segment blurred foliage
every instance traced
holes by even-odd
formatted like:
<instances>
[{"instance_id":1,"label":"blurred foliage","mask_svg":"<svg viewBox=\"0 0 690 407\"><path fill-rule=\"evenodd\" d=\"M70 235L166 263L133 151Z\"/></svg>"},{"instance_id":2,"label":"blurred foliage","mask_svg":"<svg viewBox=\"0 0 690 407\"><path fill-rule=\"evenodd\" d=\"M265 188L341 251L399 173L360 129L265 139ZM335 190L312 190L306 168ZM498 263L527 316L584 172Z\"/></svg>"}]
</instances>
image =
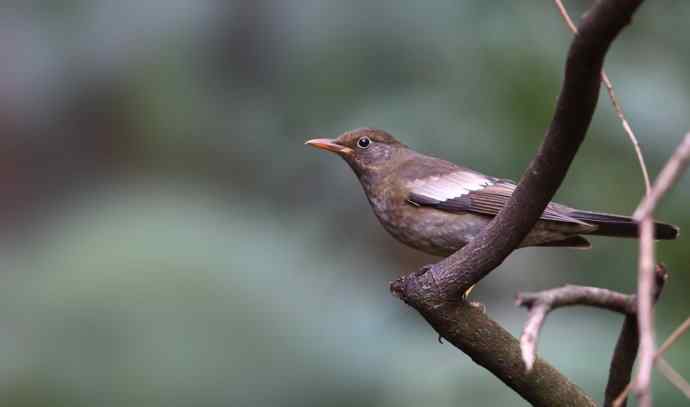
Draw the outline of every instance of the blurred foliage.
<instances>
[{"instance_id":1,"label":"blurred foliage","mask_svg":"<svg viewBox=\"0 0 690 407\"><path fill-rule=\"evenodd\" d=\"M340 161L302 146L303 140L368 125L387 129L411 146L494 175L517 179L534 153L552 114L570 36L552 3L440 1L230 0L60 1L7 1L0 14L0 189L0 279L0 398L6 406L212 405L257 406L353 405L400 406L519 405L523 402L495 378L448 345L442 345L418 315L388 293L387 281L433 260L395 243L376 222L351 171ZM655 174L689 125L690 97L687 44L690 3L676 1L663 5L648 3L612 49L606 66ZM488 312L517 335L526 315L511 304L515 292L578 283L629 291L635 288L636 242L595 238L593 251L520 249L472 294L487 305ZM630 214L644 189L634 153L603 94L588 138L557 198L574 206ZM575 309L556 312L545 326L540 352L600 400L621 317L591 310ZM657 311L659 342L687 316L690 254L684 232L678 241L659 243L659 258L668 264L672 276ZM690 176L664 202L658 217L690 229ZM667 359L684 377L690 377L690 336L669 351ZM660 378L654 388L659 405L680 405L683 397ZM570 2L575 17L584 11L588 2Z\"/></svg>"}]
</instances>

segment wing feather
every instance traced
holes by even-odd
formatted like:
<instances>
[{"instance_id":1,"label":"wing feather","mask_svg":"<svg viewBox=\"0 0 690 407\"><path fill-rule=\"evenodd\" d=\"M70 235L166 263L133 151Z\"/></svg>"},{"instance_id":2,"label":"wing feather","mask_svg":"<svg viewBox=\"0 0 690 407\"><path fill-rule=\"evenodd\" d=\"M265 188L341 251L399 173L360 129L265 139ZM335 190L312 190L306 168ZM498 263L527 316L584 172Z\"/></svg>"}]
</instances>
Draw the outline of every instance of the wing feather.
<instances>
[{"instance_id":1,"label":"wing feather","mask_svg":"<svg viewBox=\"0 0 690 407\"><path fill-rule=\"evenodd\" d=\"M439 175L415 180L408 185L410 189L409 201L416 205L433 207L437 209L453 213L466 212L471 212L494 217L506 204L517 186L511 181L488 177L475 172L464 170L460 170L443 175ZM569 216L567 207L550 202L540 219L558 222L573 223L587 225L587 223Z\"/></svg>"}]
</instances>

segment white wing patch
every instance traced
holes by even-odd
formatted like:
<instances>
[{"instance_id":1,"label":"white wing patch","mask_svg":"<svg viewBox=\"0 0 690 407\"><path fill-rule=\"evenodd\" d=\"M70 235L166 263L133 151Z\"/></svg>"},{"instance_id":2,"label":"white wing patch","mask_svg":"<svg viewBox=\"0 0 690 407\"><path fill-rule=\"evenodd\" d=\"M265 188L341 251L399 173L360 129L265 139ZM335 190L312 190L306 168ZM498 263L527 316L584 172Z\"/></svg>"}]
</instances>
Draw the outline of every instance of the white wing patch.
<instances>
[{"instance_id":1,"label":"white wing patch","mask_svg":"<svg viewBox=\"0 0 690 407\"><path fill-rule=\"evenodd\" d=\"M409 184L411 191L426 198L440 202L446 201L450 199L461 197L471 192L480 190L495 183L493 180L482 175L468 171L460 171L438 176L434 176L413 181Z\"/></svg>"}]
</instances>

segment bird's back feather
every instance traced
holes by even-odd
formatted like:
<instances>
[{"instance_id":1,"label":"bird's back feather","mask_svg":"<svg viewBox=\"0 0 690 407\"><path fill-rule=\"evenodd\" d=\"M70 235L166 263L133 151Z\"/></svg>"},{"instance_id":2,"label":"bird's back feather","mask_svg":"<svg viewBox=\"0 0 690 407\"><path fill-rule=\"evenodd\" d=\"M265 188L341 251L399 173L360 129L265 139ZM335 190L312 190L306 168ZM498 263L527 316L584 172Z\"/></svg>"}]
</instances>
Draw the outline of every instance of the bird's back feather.
<instances>
[{"instance_id":1,"label":"bird's back feather","mask_svg":"<svg viewBox=\"0 0 690 407\"><path fill-rule=\"evenodd\" d=\"M430 207L450 213L475 213L480 215L495 216L505 205L517 186L512 181L487 176L442 160L425 157L421 162L428 166L441 161L442 165L435 166L437 172L431 175L424 171L425 176L417 178L408 183L409 192L408 201L415 205ZM639 236L639 229L637 224L631 217L588 211L577 210L567 206L552 202L546 207L540 219L546 221L570 226L575 234L585 234L606 236L635 238ZM662 240L677 239L679 232L678 227L664 223L655 223L655 238ZM584 246L586 241L583 237L582 240L558 243L560 245Z\"/></svg>"}]
</instances>

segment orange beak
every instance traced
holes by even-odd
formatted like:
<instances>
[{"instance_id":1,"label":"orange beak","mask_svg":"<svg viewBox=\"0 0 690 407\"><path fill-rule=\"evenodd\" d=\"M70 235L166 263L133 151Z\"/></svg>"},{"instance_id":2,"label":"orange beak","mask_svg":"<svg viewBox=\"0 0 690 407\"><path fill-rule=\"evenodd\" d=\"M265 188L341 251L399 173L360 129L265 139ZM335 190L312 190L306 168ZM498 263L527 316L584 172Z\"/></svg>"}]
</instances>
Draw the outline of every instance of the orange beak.
<instances>
[{"instance_id":1,"label":"orange beak","mask_svg":"<svg viewBox=\"0 0 690 407\"><path fill-rule=\"evenodd\" d=\"M349 155L354 151L350 148L339 144L334 141L335 140L323 138L307 140L304 144L312 146L319 149L331 152L342 155Z\"/></svg>"}]
</instances>

